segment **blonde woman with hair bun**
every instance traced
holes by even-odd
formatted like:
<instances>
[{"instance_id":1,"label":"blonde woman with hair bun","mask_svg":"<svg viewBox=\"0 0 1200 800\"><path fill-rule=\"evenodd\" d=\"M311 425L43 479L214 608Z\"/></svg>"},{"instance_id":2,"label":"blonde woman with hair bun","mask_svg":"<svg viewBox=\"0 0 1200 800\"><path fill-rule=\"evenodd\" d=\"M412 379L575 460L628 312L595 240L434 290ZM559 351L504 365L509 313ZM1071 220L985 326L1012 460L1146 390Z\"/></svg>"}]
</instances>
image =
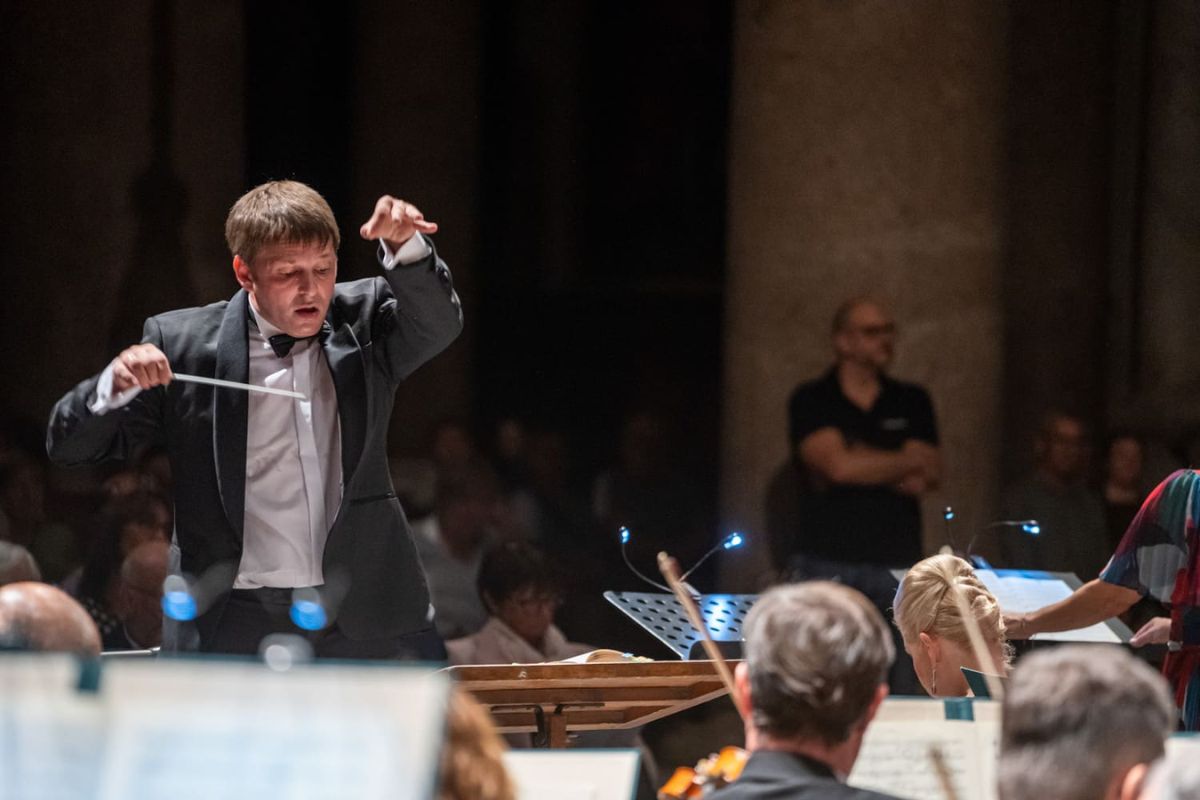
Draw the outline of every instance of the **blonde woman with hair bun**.
<instances>
[{"instance_id":1,"label":"blonde woman with hair bun","mask_svg":"<svg viewBox=\"0 0 1200 800\"><path fill-rule=\"evenodd\" d=\"M993 662L1006 673L1011 651L1006 639L1004 622L998 602L975 574L969 563L957 556L942 553L920 561L911 568L901 582L894 601L894 618L921 684L931 697L967 696L969 689L960 667L987 672L986 666L979 663L971 646L968 632L952 590L960 592L978 625Z\"/></svg>"}]
</instances>

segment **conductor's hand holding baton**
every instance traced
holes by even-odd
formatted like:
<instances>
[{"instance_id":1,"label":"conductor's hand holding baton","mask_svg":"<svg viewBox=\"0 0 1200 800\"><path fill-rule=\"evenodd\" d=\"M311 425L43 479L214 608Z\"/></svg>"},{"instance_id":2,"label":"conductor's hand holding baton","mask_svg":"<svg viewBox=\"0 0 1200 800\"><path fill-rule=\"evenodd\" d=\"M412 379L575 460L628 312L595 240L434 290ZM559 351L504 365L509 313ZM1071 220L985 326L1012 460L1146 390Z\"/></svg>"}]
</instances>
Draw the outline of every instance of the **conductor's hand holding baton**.
<instances>
[{"instance_id":1,"label":"conductor's hand holding baton","mask_svg":"<svg viewBox=\"0 0 1200 800\"><path fill-rule=\"evenodd\" d=\"M169 383L174 377L167 357L156 345L143 343L132 346L124 350L112 361L113 389L116 394L135 387L145 389Z\"/></svg>"}]
</instances>

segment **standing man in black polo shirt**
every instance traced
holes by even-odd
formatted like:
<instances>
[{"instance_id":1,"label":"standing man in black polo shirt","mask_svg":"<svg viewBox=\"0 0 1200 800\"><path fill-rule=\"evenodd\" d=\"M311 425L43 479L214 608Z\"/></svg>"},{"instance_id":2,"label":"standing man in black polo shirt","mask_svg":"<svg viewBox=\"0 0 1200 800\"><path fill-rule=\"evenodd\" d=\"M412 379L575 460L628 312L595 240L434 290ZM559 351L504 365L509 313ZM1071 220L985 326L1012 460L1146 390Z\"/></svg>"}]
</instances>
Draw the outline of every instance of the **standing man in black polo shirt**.
<instances>
[{"instance_id":1,"label":"standing man in black polo shirt","mask_svg":"<svg viewBox=\"0 0 1200 800\"><path fill-rule=\"evenodd\" d=\"M939 484L941 466L934 413L928 393L918 386L894 380L885 374L894 357L896 324L881 303L866 296L844 301L835 314L831 333L836 362L822 378L799 385L789 403L791 450L801 475L799 522L787 571L792 579L835 578L864 592L886 614L897 586L886 568L907 568L922 557L919 497Z\"/></svg>"}]
</instances>

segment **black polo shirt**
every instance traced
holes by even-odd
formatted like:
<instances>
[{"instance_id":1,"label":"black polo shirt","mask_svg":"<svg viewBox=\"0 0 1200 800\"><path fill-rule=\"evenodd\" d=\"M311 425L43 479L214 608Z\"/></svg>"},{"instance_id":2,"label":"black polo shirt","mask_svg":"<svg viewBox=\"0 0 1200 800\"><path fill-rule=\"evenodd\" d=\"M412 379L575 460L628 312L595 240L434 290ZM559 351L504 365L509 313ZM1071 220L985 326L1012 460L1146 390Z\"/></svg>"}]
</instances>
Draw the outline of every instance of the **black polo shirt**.
<instances>
[{"instance_id":1,"label":"black polo shirt","mask_svg":"<svg viewBox=\"0 0 1200 800\"><path fill-rule=\"evenodd\" d=\"M800 490L799 528L796 532L794 552L838 561L908 567L922 556L920 511L917 499L899 492L891 486L823 485L801 463L797 464L806 478ZM884 450L900 450L906 440L915 439L936 445L938 441L931 399L921 387L883 376L880 394L871 409L863 411L843 394L834 368L820 379L800 385L792 395L789 406L791 452L796 455L798 443L817 430L831 426L841 432L848 446L861 445Z\"/></svg>"}]
</instances>

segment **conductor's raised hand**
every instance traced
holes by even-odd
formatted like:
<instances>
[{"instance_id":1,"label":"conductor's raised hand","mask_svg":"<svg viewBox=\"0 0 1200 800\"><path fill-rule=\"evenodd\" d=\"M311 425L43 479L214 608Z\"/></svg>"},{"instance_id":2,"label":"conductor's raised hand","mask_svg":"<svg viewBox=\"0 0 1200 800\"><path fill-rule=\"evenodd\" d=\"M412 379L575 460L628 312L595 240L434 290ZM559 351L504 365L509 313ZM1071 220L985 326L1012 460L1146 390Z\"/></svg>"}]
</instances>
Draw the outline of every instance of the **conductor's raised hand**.
<instances>
[{"instance_id":1,"label":"conductor's raised hand","mask_svg":"<svg viewBox=\"0 0 1200 800\"><path fill-rule=\"evenodd\" d=\"M169 362L164 354L154 344L138 344L125 349L112 361L113 379L113 390L117 393L136 387L146 389L169 383L173 377Z\"/></svg>"},{"instance_id":2,"label":"conductor's raised hand","mask_svg":"<svg viewBox=\"0 0 1200 800\"><path fill-rule=\"evenodd\" d=\"M386 195L378 200L371 218L360 229L360 234L365 239L381 239L394 251L406 242L416 233L434 234L438 229L438 224L426 220L422 212L411 203Z\"/></svg>"}]
</instances>

